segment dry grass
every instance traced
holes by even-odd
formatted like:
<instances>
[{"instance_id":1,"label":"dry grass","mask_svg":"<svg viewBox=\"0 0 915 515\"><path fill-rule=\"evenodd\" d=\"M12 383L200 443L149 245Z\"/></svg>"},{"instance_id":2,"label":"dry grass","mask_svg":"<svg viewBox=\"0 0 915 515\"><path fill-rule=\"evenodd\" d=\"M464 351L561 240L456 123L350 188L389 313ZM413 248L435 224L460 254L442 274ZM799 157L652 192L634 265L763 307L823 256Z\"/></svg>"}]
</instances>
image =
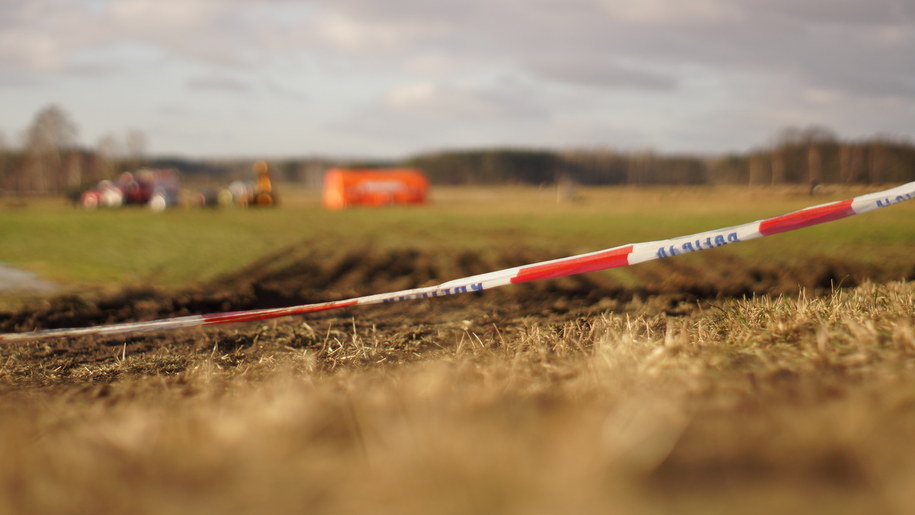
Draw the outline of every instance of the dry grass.
<instances>
[{"instance_id":1,"label":"dry grass","mask_svg":"<svg viewBox=\"0 0 915 515\"><path fill-rule=\"evenodd\" d=\"M912 433L915 429L915 284L891 283L838 291L826 297L724 300L694 308L688 316L670 317L650 302L608 314L559 323L530 320L504 327L451 323L396 334L357 324L320 328L297 322L243 329L248 333L193 333L186 337L197 345L171 344L139 352L112 345L110 358L79 362L56 354L53 345L0 348L0 513L527 513L840 513L907 513L915 503Z\"/></svg>"}]
</instances>

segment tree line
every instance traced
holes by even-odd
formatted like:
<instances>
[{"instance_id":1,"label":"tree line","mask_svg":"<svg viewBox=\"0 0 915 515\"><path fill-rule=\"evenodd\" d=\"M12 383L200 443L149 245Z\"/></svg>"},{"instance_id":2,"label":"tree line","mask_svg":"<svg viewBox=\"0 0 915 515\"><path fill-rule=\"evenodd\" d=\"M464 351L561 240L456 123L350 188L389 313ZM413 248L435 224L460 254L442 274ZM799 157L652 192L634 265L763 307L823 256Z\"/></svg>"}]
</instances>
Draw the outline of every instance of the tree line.
<instances>
[{"instance_id":1,"label":"tree line","mask_svg":"<svg viewBox=\"0 0 915 515\"><path fill-rule=\"evenodd\" d=\"M801 184L876 184L915 181L915 146L911 141L890 137L876 137L861 141L841 141L829 129L815 127L782 129L767 146L750 151L719 156L670 155L648 151L620 151L604 148L554 151L545 149L499 148L428 152L400 160L362 161L328 158L294 158L270 161L276 180L303 183L319 188L323 171L335 166L352 167L408 166L423 170L433 184L466 185L576 183L586 185L699 185L703 184L762 185ZM78 127L60 106L50 105L37 113L33 122L23 134L23 145L17 149L10 147L0 135L0 194L58 194L82 190L101 179L113 179L119 172L144 167L175 168L187 176L206 177L218 181L249 178L252 159L189 160L180 158L152 157L145 155L146 139L142 131L128 130L121 136L109 134L101 138L93 149L77 144Z\"/></svg>"},{"instance_id":2,"label":"tree line","mask_svg":"<svg viewBox=\"0 0 915 515\"><path fill-rule=\"evenodd\" d=\"M433 183L450 184L498 184L509 183L542 184L569 180L586 185L678 185L725 184L754 186L792 184L879 184L915 181L915 145L908 141L890 137L877 137L862 141L841 141L825 129L815 127L806 129L783 129L770 146L743 153L733 153L721 156L666 155L649 151L617 151L610 149L594 149L559 151L512 149L495 149L430 153L408 159L404 164L425 170Z\"/></svg>"},{"instance_id":3,"label":"tree line","mask_svg":"<svg viewBox=\"0 0 915 515\"><path fill-rule=\"evenodd\" d=\"M113 178L119 171L139 168L145 161L146 136L140 131L129 128L122 137L113 133L102 136L94 148L87 148L77 143L78 127L66 111L60 107L52 104L40 110L22 136L23 143L20 148L13 148L0 134L0 193L44 195L78 191L102 179Z\"/></svg>"}]
</instances>

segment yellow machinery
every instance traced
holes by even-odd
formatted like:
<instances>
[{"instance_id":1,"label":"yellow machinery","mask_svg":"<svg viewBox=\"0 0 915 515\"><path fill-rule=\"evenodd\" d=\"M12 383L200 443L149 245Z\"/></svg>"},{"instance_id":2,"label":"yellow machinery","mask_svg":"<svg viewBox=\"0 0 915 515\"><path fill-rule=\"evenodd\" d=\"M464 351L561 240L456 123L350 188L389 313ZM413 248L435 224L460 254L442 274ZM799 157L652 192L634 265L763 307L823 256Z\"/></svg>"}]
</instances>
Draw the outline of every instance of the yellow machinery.
<instances>
[{"instance_id":1,"label":"yellow machinery","mask_svg":"<svg viewBox=\"0 0 915 515\"><path fill-rule=\"evenodd\" d=\"M273 191L272 184L270 177L268 164L264 161L258 161L253 165L253 169L256 175L256 180L254 189L251 194L249 205L256 206L270 206L275 204L275 199Z\"/></svg>"}]
</instances>

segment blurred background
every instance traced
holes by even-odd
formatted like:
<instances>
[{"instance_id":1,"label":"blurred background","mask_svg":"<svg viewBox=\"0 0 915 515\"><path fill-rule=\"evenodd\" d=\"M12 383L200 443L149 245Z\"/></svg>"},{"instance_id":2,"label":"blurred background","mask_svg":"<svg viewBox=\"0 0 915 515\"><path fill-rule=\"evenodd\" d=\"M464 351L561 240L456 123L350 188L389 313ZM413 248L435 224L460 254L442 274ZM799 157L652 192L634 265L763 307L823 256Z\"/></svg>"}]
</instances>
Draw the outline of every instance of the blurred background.
<instances>
[{"instance_id":1,"label":"blurred background","mask_svg":"<svg viewBox=\"0 0 915 515\"><path fill-rule=\"evenodd\" d=\"M915 69L910 51L915 45L915 3L890 0L862 1L652 0L637 3L609 0L462 2L399 0L385 1L38 0L0 3L0 189L4 195L72 193L141 168L176 170L183 176L226 185L235 180L251 180L253 163L268 159L273 179L319 188L325 171L334 166L406 166L422 168L433 184L466 184L574 182L584 184L758 184L881 183L909 181L915 173Z\"/></svg>"}]
</instances>

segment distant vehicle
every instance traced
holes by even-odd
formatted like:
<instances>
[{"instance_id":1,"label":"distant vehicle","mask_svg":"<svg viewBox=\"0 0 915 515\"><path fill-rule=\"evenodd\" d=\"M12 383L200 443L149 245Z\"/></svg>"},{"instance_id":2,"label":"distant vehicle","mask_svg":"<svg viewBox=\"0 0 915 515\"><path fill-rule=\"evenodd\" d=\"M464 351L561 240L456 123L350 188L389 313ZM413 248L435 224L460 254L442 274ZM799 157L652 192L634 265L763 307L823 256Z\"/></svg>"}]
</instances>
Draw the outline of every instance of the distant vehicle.
<instances>
[{"instance_id":1,"label":"distant vehicle","mask_svg":"<svg viewBox=\"0 0 915 515\"><path fill-rule=\"evenodd\" d=\"M259 161L254 164L253 169L256 176L256 181L253 189L250 193L248 204L254 206L271 206L276 204L276 199L274 194L272 182L270 177L268 164L264 161Z\"/></svg>"},{"instance_id":2,"label":"distant vehicle","mask_svg":"<svg viewBox=\"0 0 915 515\"><path fill-rule=\"evenodd\" d=\"M404 168L372 169L346 169L336 168L325 172L323 188L323 205L329 209L340 209L350 206L379 206L395 204L421 204L427 201L429 182L420 170Z\"/></svg>"},{"instance_id":3,"label":"distant vehicle","mask_svg":"<svg viewBox=\"0 0 915 515\"><path fill-rule=\"evenodd\" d=\"M114 208L127 205L146 206L155 211L161 211L167 208L178 204L180 189L180 181L177 171L170 169L163 169L153 170L145 169L139 171L135 174L131 172L122 172L116 181L106 180L100 181L97 186L84 192L80 198L80 205L87 209L106 208Z\"/></svg>"},{"instance_id":4,"label":"distant vehicle","mask_svg":"<svg viewBox=\"0 0 915 515\"><path fill-rule=\"evenodd\" d=\"M197 190L185 191L180 204L189 207L213 208L250 207L277 206L276 191L270 176L269 167L266 161L256 161L252 167L255 177L252 181L237 180L224 187L209 185Z\"/></svg>"}]
</instances>

